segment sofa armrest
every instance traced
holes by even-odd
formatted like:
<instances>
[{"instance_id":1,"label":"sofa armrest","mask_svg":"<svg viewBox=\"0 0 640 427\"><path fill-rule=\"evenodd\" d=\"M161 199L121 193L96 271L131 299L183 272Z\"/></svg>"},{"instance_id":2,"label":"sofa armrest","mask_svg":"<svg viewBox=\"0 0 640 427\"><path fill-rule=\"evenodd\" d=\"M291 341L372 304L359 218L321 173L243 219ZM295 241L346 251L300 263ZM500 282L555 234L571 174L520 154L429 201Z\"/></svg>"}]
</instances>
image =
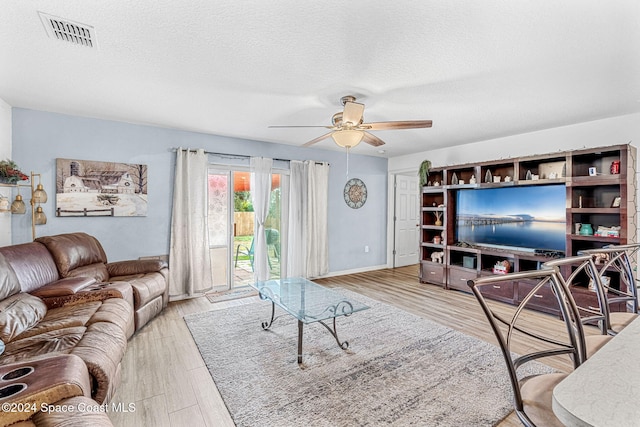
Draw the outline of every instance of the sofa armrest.
<instances>
[{"instance_id":1,"label":"sofa armrest","mask_svg":"<svg viewBox=\"0 0 640 427\"><path fill-rule=\"evenodd\" d=\"M9 404L8 408L22 408L27 410L13 410L0 412L0 425L7 425L26 420L32 416L44 406L52 405L63 399L78 396L90 397L91 393L91 380L86 366L82 359L74 355L62 354L0 366L0 375L6 378L8 374L10 378L2 381L6 391L11 390L10 386L14 386L17 393L5 397L2 402Z\"/></svg>"},{"instance_id":2,"label":"sofa armrest","mask_svg":"<svg viewBox=\"0 0 640 427\"><path fill-rule=\"evenodd\" d=\"M72 295L77 293L96 282L95 278L81 277L69 277L50 283L30 292L31 294L40 298L44 298L62 296Z\"/></svg>"},{"instance_id":3,"label":"sofa armrest","mask_svg":"<svg viewBox=\"0 0 640 427\"><path fill-rule=\"evenodd\" d=\"M130 283L116 281L114 282L109 282L95 283L84 288L73 294L49 297L42 298L48 309L58 308L60 307L97 301L103 301L114 298L123 299L133 308L134 304L134 300L132 287Z\"/></svg>"},{"instance_id":4,"label":"sofa armrest","mask_svg":"<svg viewBox=\"0 0 640 427\"><path fill-rule=\"evenodd\" d=\"M158 272L167 267L167 263L163 260L151 259L146 260L133 260L113 262L106 264L107 270L110 277L119 276L128 276L147 273Z\"/></svg>"}]
</instances>

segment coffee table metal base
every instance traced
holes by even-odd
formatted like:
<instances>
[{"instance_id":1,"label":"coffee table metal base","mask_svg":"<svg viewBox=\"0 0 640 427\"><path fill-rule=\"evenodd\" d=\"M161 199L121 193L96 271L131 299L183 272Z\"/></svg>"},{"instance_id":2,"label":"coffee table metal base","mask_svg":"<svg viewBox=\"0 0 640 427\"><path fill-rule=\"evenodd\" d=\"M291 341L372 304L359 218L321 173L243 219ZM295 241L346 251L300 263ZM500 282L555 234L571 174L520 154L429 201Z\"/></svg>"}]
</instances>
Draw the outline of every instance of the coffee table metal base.
<instances>
[{"instance_id":1,"label":"coffee table metal base","mask_svg":"<svg viewBox=\"0 0 640 427\"><path fill-rule=\"evenodd\" d=\"M332 327L328 325L323 321L317 321L325 327L334 338L340 348L344 350L348 349L349 345L348 341L343 341L341 342L338 336L336 326L336 318L333 317ZM297 363L302 364L303 333L304 331L304 322L298 320L298 350ZM272 309L271 316L269 322L262 322L261 326L265 330L269 330L276 319L281 316L275 316L275 303L271 301ZM349 315L345 313L345 317Z\"/></svg>"}]
</instances>

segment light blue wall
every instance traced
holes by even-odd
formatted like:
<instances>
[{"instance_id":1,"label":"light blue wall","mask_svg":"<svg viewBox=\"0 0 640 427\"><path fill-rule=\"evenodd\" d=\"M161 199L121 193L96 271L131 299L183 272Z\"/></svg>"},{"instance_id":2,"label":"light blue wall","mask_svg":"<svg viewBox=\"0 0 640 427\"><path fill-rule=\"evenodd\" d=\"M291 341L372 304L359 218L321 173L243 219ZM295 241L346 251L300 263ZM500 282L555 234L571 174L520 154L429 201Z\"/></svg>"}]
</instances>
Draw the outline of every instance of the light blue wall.
<instances>
[{"instance_id":1,"label":"light blue wall","mask_svg":"<svg viewBox=\"0 0 640 427\"><path fill-rule=\"evenodd\" d=\"M37 236L83 231L93 235L101 241L110 261L136 258L140 256L164 254L169 253L169 234L175 153L170 150L175 147L203 148L207 151L288 159L325 161L330 163L329 198L329 237L330 269L331 273L386 264L387 159L351 154L349 161L349 176L361 178L367 184L369 197L365 205L356 211L350 208L343 202L343 188L346 182L346 155L341 152L304 148L147 126L93 119L14 108L12 116L12 157L25 172L32 171L42 174L42 182L49 195L49 201L43 207L48 219L47 225L37 226ZM54 186L56 158L108 161L148 165L148 213L146 217L56 218ZM13 215L12 220L12 240L14 244L31 241L30 216ZM371 248L369 253L364 252L365 244Z\"/></svg>"}]
</instances>

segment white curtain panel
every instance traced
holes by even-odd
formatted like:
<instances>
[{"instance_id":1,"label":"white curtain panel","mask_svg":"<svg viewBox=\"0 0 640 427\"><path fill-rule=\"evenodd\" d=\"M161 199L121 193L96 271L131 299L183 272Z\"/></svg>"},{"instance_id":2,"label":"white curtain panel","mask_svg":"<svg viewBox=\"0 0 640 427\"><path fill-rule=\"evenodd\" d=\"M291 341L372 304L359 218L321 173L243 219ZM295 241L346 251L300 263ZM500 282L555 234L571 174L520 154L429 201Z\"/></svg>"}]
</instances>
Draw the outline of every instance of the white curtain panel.
<instances>
[{"instance_id":1,"label":"white curtain panel","mask_svg":"<svg viewBox=\"0 0 640 427\"><path fill-rule=\"evenodd\" d=\"M269 279L269 269L266 236L265 233L265 222L269 212L270 197L271 189L271 173L273 162L272 158L252 157L250 163L251 176L250 180L252 200L254 209L255 224L254 249L254 279L257 281L265 281Z\"/></svg>"},{"instance_id":2,"label":"white curtain panel","mask_svg":"<svg viewBox=\"0 0 640 427\"><path fill-rule=\"evenodd\" d=\"M306 260L306 277L318 277L327 274L329 270L328 257L328 229L327 225L328 211L328 191L329 165L325 163L319 164L312 161L307 163L308 170L307 187L307 207L305 215L306 219L306 231L305 229L307 243Z\"/></svg>"},{"instance_id":3,"label":"white curtain panel","mask_svg":"<svg viewBox=\"0 0 640 427\"><path fill-rule=\"evenodd\" d=\"M286 277L306 277L306 249L307 245L305 229L306 227L305 208L307 204L307 166L304 162L292 160L290 163L290 184L288 216L287 262Z\"/></svg>"},{"instance_id":4,"label":"white curtain panel","mask_svg":"<svg viewBox=\"0 0 640 427\"><path fill-rule=\"evenodd\" d=\"M178 300L197 296L212 289L213 285L209 252L208 235L208 201L207 180L208 158L203 149L193 150L178 148L176 158L171 228L170 259L169 257L170 270L169 291L171 300Z\"/></svg>"},{"instance_id":5,"label":"white curtain panel","mask_svg":"<svg viewBox=\"0 0 640 427\"><path fill-rule=\"evenodd\" d=\"M289 229L290 183L290 175L285 173L280 174L280 205L281 211L280 234L280 274L281 278L289 277L286 272L289 270L288 263L288 253Z\"/></svg>"}]
</instances>

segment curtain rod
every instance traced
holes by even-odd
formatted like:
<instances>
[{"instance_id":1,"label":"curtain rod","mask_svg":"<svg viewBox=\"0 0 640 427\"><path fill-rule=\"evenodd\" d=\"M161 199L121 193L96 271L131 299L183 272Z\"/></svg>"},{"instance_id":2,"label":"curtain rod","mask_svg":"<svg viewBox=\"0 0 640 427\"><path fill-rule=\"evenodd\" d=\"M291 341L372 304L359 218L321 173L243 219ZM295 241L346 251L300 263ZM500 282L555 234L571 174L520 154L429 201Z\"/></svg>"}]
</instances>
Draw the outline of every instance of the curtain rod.
<instances>
[{"instance_id":1,"label":"curtain rod","mask_svg":"<svg viewBox=\"0 0 640 427\"><path fill-rule=\"evenodd\" d=\"M204 150L205 154L217 155L225 158L236 159L249 159L253 156L236 154L231 154L215 152L208 151ZM292 160L290 159L273 158L274 161L282 161L289 162ZM177 152L178 148L175 147L170 150L173 152ZM190 152L197 152L197 149L189 149ZM316 162L316 164L320 164L326 162ZM327 162L326 163L331 165Z\"/></svg>"}]
</instances>

